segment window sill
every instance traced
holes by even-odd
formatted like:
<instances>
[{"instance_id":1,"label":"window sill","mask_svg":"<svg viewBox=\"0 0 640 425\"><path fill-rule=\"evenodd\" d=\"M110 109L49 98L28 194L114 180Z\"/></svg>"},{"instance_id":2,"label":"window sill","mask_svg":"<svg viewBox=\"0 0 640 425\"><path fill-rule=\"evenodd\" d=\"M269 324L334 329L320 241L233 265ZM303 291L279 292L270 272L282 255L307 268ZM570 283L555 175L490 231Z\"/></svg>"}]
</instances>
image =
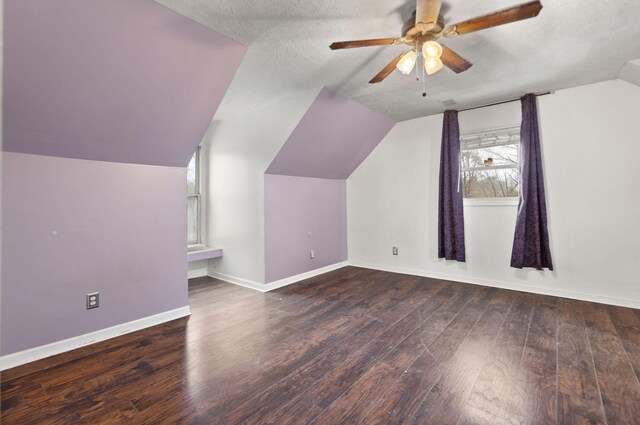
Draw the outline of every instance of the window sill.
<instances>
[{"instance_id":1,"label":"window sill","mask_svg":"<svg viewBox=\"0 0 640 425\"><path fill-rule=\"evenodd\" d=\"M513 206L517 207L519 202L519 198L512 197L508 198L482 198L464 199L463 203L465 207L488 206Z\"/></svg>"},{"instance_id":2,"label":"window sill","mask_svg":"<svg viewBox=\"0 0 640 425\"><path fill-rule=\"evenodd\" d=\"M205 244L199 243L195 243L193 244L189 244L187 247L188 252L200 251L201 250L207 249L207 247Z\"/></svg>"},{"instance_id":3,"label":"window sill","mask_svg":"<svg viewBox=\"0 0 640 425\"><path fill-rule=\"evenodd\" d=\"M188 247L187 257L187 261L190 262L209 259L223 257L223 250L219 248L215 248L209 247L202 245L193 245Z\"/></svg>"}]
</instances>

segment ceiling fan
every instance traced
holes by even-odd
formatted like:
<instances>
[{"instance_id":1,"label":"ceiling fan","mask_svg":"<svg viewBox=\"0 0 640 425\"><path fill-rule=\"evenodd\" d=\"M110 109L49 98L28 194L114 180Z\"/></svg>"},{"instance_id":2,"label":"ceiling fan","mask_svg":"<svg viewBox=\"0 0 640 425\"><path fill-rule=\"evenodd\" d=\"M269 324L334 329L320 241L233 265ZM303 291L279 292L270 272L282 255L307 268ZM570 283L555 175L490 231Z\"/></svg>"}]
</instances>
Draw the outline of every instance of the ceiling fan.
<instances>
[{"instance_id":1,"label":"ceiling fan","mask_svg":"<svg viewBox=\"0 0 640 425\"><path fill-rule=\"evenodd\" d=\"M450 49L435 41L441 37L448 38L530 18L536 17L543 7L540 1L533 1L501 10L452 25L445 25L444 20L440 13L443 0L417 0L416 10L411 18L403 25L400 38L387 38L334 42L329 47L334 50L361 47L406 44L413 48L399 54L376 75L368 82L373 84L381 82L396 68L402 73L406 75L410 73L414 67L418 57L418 51L422 51L425 72L430 75L440 70L445 65L457 73L463 72L470 68L472 64Z\"/></svg>"}]
</instances>

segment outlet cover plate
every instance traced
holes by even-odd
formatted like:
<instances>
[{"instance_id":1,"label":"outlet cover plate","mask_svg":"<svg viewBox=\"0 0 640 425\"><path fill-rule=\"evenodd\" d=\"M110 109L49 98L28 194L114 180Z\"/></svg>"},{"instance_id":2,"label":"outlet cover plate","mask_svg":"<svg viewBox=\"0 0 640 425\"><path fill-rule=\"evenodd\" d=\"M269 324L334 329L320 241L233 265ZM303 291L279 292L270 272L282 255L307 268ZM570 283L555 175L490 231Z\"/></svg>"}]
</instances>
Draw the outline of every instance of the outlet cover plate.
<instances>
[{"instance_id":1,"label":"outlet cover plate","mask_svg":"<svg viewBox=\"0 0 640 425\"><path fill-rule=\"evenodd\" d=\"M93 293L86 294L86 309L91 309L98 308L99 306L99 292L95 292Z\"/></svg>"},{"instance_id":2,"label":"outlet cover plate","mask_svg":"<svg viewBox=\"0 0 640 425\"><path fill-rule=\"evenodd\" d=\"M398 247L392 247L392 254L394 255L398 255Z\"/></svg>"}]
</instances>

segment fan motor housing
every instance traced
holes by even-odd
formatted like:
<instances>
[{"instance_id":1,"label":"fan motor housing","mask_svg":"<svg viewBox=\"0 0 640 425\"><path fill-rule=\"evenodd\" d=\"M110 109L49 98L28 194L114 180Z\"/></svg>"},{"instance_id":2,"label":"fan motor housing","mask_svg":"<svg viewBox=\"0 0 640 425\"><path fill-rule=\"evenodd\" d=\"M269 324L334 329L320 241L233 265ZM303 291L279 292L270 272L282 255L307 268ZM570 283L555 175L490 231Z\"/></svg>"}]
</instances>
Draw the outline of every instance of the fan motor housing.
<instances>
[{"instance_id":1,"label":"fan motor housing","mask_svg":"<svg viewBox=\"0 0 640 425\"><path fill-rule=\"evenodd\" d=\"M415 11L410 19L406 21L402 28L401 33L402 37L405 39L404 43L410 45L421 44L430 40L435 40L441 37L445 27L443 16L439 14L437 22L430 30L424 32L417 28L415 21Z\"/></svg>"}]
</instances>

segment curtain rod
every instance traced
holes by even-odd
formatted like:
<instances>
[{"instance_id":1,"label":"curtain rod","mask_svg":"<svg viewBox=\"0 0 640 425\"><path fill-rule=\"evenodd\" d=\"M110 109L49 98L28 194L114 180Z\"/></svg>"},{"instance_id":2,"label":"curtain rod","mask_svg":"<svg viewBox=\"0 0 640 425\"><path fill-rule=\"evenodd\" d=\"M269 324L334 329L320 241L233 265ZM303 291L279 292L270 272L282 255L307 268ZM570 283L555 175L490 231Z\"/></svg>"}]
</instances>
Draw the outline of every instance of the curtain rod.
<instances>
[{"instance_id":1,"label":"curtain rod","mask_svg":"<svg viewBox=\"0 0 640 425\"><path fill-rule=\"evenodd\" d=\"M467 111L486 107L498 105L512 102L517 101L518 101L522 98L514 98L516 99L512 99L481 105L467 108L456 110L459 112ZM553 92L549 91L551 92L545 92L538 94L536 94L536 97L552 94Z\"/></svg>"}]
</instances>

